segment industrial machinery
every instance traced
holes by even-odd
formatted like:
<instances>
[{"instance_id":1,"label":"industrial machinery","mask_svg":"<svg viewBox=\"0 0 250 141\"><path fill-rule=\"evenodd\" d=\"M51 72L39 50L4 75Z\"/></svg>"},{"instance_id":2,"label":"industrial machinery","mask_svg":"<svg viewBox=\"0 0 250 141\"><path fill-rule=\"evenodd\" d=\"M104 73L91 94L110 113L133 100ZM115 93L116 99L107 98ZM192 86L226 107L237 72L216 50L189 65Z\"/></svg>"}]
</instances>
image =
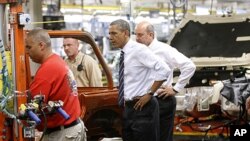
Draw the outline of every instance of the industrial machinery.
<instances>
[{"instance_id":1,"label":"industrial machinery","mask_svg":"<svg viewBox=\"0 0 250 141\"><path fill-rule=\"evenodd\" d=\"M175 128L175 133L176 137L192 138L194 141L196 138L211 139L211 137L219 137L224 139L229 137L229 129L231 124L239 124L248 120L244 110L246 97L250 95L249 75L250 61L250 28L249 15L242 15L214 16L216 15L201 16L187 15L182 21L179 27L176 28L168 43L190 58L195 64L197 68L194 75L186 87L184 91L177 95L177 108ZM179 72L175 70L175 76L178 76Z\"/></svg>"},{"instance_id":2,"label":"industrial machinery","mask_svg":"<svg viewBox=\"0 0 250 141\"><path fill-rule=\"evenodd\" d=\"M184 90L177 95L177 110L175 118L175 124L174 131L175 139L186 140L224 140L229 139L229 135L230 125L245 123L248 119L244 111L244 101L246 97L250 95L249 86L249 76L250 58L249 53L250 37L250 33L248 28L249 24L249 15L224 17L210 16L206 17L194 16L188 17L182 21L180 26L177 28L169 42L174 47L187 56L191 58L196 65L197 69L194 75ZM121 135L121 110L117 105L117 88L114 87L111 73L91 35L87 32L75 31L49 31L51 38L66 37L73 37L90 44L102 68L107 80L107 85L103 87L85 87L79 88L79 99L81 103L82 113L81 117L84 121L88 129L87 135L89 139L96 140L101 137L116 137ZM244 86L238 91L233 87L235 84ZM178 70L175 70L175 76L178 76ZM230 93L232 89L235 93Z\"/></svg>"},{"instance_id":3,"label":"industrial machinery","mask_svg":"<svg viewBox=\"0 0 250 141\"><path fill-rule=\"evenodd\" d=\"M15 141L35 140L36 126L41 123L40 116L47 114L53 114L53 112L59 112L66 120L68 116L61 107L64 104L60 101L51 101L48 103L43 103L43 95L41 94L33 99L30 98L29 90L29 85L32 80L30 62L28 54L25 53L25 47L24 43L25 35L28 31L24 31L24 26L30 23L31 20L29 14L22 13L22 4L26 1L16 0L8 1L0 0L0 29L1 75L0 109L0 122L4 124L0 124L0 141L10 140ZM108 136L119 136L121 127L120 118L121 120L121 111L117 104L117 88L113 86L112 76L110 70L105 62L103 57L91 34L83 31L48 31L51 37L52 38L73 37L90 44L102 68L107 84L103 87L90 87L78 88L79 92L79 99L82 111L81 116L88 128L88 136L90 139Z\"/></svg>"},{"instance_id":4,"label":"industrial machinery","mask_svg":"<svg viewBox=\"0 0 250 141\"><path fill-rule=\"evenodd\" d=\"M30 22L30 17L22 12L22 3L25 1L17 0L0 0L0 37L1 59L1 85L0 104L1 102L0 111L0 122L2 123L0 126L0 140L19 140L17 141L27 140L24 138L25 134L29 137L32 133L26 130L28 132L23 132L25 128L22 127L32 127L32 123L28 123L28 118L24 120L19 119L18 115L20 111L19 108L22 104L26 103L27 97L26 99L25 91L27 90L27 86L25 58L24 38L24 34L23 29L24 25ZM33 114L32 110L28 113Z\"/></svg>"},{"instance_id":5,"label":"industrial machinery","mask_svg":"<svg viewBox=\"0 0 250 141\"><path fill-rule=\"evenodd\" d=\"M250 52L249 48L250 44L249 20L249 15L243 15L241 16L220 17L216 16L190 16L185 18L178 27L169 41L169 44L176 48L187 56L191 58L196 65L197 69L194 75L184 90L177 95L177 110L175 120L174 134L176 140L217 140L221 139L224 140L229 139L229 135L230 125L243 123L248 120L244 112L244 101L246 97L250 95L249 87L249 83ZM87 32L75 31L49 31L51 38L66 37L73 37L90 44L102 68L107 80L107 85L103 87L85 87L79 88L79 99L81 103L82 112L81 116L85 123L88 129L87 135L89 139L96 140L101 137L116 137L121 135L121 110L117 105L117 88L114 86L111 73L91 35ZM238 91L232 87L236 84L245 86ZM175 70L175 76L178 76L178 70ZM231 88L235 93L230 92Z\"/></svg>"},{"instance_id":6,"label":"industrial machinery","mask_svg":"<svg viewBox=\"0 0 250 141\"><path fill-rule=\"evenodd\" d=\"M7 140L10 141L16 141L35 140L35 131L36 125L41 124L40 116L47 114L52 114L58 111L66 120L70 116L61 108L64 102L60 101L51 101L48 103L43 103L44 97L42 94L35 97L31 100L30 93L28 90L28 85L31 79L30 70L28 62L29 58L25 53L24 41L24 37L26 32L23 29L25 25L31 22L30 15L22 12L22 3L26 1L18 1L14 0L10 1L0 0L0 35L1 69L1 76L0 111L0 122L3 124L0 124L0 140L3 141Z\"/></svg>"},{"instance_id":7,"label":"industrial machinery","mask_svg":"<svg viewBox=\"0 0 250 141\"><path fill-rule=\"evenodd\" d=\"M243 118L246 116L241 109L245 99L233 98L224 87L240 83L245 87L240 91L247 95L249 91L249 83L248 78L241 80L241 78L247 77L249 66L250 68L250 39L249 16L245 15L244 16L214 17L203 17L197 16L184 18L168 43L176 48L181 52L192 59L197 66L197 70L184 91L177 95L177 109L175 121L174 134L176 138L193 140L227 138L229 134L230 125L243 122L248 119ZM2 60L1 71L2 84L0 98L0 123L0 141L10 140L17 141L34 140L34 134L36 125L40 123L39 112L42 108L43 102L42 94L34 99L29 98L28 84L32 81L29 58L25 53L24 42L24 38L26 31L23 30L24 25L29 23L30 19L29 15L22 12L22 0L0 0L0 51ZM79 87L78 89L81 108L81 117L88 129L87 135L90 140L97 140L102 137L114 137L121 136L121 110L117 104L118 89L114 86L110 69L104 60L102 55L91 34L84 31L55 31L48 31L52 38L72 37L90 44L102 68L107 83L102 87ZM49 112L54 112L61 111L63 117L68 118L67 114L59 107L64 104L59 101L52 101L45 106ZM175 76L179 73L176 69Z\"/></svg>"}]
</instances>

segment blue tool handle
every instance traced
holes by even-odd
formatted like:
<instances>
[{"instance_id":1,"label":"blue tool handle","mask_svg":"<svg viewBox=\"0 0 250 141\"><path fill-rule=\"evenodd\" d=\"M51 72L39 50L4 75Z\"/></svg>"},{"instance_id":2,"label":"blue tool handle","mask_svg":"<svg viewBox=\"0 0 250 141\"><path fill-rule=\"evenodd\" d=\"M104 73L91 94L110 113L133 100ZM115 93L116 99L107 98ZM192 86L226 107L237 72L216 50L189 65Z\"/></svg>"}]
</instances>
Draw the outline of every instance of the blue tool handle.
<instances>
[{"instance_id":1,"label":"blue tool handle","mask_svg":"<svg viewBox=\"0 0 250 141\"><path fill-rule=\"evenodd\" d=\"M70 117L61 107L58 107L57 110L67 121Z\"/></svg>"},{"instance_id":2,"label":"blue tool handle","mask_svg":"<svg viewBox=\"0 0 250 141\"><path fill-rule=\"evenodd\" d=\"M36 124L40 124L41 122L41 121L38 117L32 110L28 110L27 113L30 118L36 122Z\"/></svg>"}]
</instances>

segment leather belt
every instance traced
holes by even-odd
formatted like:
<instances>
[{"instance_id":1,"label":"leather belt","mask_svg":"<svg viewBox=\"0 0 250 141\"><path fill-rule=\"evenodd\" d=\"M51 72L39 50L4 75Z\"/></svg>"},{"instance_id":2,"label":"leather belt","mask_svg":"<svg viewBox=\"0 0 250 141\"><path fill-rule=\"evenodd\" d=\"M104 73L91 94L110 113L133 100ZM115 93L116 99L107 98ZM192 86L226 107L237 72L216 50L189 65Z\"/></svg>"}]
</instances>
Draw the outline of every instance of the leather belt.
<instances>
[{"instance_id":1,"label":"leather belt","mask_svg":"<svg viewBox=\"0 0 250 141\"><path fill-rule=\"evenodd\" d=\"M141 96L137 96L135 97L131 100L125 101L125 105L130 106L134 106L137 101L140 101L138 100L142 97Z\"/></svg>"},{"instance_id":2,"label":"leather belt","mask_svg":"<svg viewBox=\"0 0 250 141\"><path fill-rule=\"evenodd\" d=\"M77 119L75 120L69 124L68 125L64 125L52 128L47 128L45 132L45 134L49 134L53 132L62 130L68 128L69 128L78 124L79 123L81 122L79 121L81 120Z\"/></svg>"}]
</instances>

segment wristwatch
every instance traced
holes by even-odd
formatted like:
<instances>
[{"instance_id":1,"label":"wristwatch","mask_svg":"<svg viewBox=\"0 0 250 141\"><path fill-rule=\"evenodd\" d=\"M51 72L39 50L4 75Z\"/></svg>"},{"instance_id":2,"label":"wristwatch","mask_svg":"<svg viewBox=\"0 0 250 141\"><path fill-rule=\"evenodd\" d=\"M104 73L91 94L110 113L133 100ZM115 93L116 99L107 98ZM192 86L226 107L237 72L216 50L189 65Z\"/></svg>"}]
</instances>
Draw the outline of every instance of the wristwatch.
<instances>
[{"instance_id":1,"label":"wristwatch","mask_svg":"<svg viewBox=\"0 0 250 141\"><path fill-rule=\"evenodd\" d=\"M147 93L153 96L154 94L155 93L151 90L150 89Z\"/></svg>"}]
</instances>

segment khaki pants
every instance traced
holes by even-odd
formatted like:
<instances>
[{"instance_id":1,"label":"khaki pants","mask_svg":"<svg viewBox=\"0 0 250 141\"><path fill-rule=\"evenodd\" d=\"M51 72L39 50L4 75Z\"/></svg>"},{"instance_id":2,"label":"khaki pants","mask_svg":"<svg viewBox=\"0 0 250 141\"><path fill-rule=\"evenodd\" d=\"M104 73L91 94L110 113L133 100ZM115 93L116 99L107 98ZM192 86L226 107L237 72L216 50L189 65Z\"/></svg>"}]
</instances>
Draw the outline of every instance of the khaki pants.
<instances>
[{"instance_id":1,"label":"khaki pants","mask_svg":"<svg viewBox=\"0 0 250 141\"><path fill-rule=\"evenodd\" d=\"M80 120L81 122L78 124L69 128L58 131L53 132L49 134L45 134L42 140L43 141L87 141L86 130L87 132L87 130L83 122L82 121L83 120Z\"/></svg>"}]
</instances>

